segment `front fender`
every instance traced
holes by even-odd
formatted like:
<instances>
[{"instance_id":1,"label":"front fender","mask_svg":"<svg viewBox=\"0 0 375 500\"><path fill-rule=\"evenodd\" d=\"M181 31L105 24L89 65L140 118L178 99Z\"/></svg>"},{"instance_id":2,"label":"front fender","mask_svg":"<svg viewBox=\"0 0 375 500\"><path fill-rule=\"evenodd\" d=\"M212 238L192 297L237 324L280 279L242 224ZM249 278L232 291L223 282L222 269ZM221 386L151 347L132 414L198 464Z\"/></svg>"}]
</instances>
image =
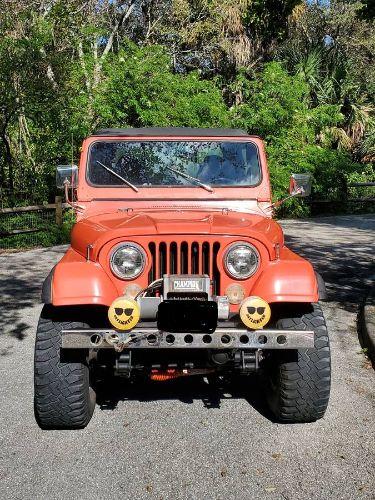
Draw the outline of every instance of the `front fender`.
<instances>
[{"instance_id":1,"label":"front fender","mask_svg":"<svg viewBox=\"0 0 375 500\"><path fill-rule=\"evenodd\" d=\"M61 260L52 270L44 282L42 292L42 301L57 306L95 304L109 306L119 294L119 292L109 277L98 263L87 261L79 254L70 248ZM313 268L310 263L284 247L278 260L270 262L261 274L250 291L251 295L256 295L260 296L269 303L280 302L317 302L319 298L319 284Z\"/></svg>"},{"instance_id":2,"label":"front fender","mask_svg":"<svg viewBox=\"0 0 375 500\"><path fill-rule=\"evenodd\" d=\"M109 306L118 295L118 292L110 279L99 264L90 261L86 261L82 256L70 248L62 259L53 269L43 284L42 295L42 301L56 306L79 305L87 305L92 304Z\"/></svg>"},{"instance_id":3,"label":"front fender","mask_svg":"<svg viewBox=\"0 0 375 500\"><path fill-rule=\"evenodd\" d=\"M311 264L288 249L284 247L278 260L270 262L266 268L261 274L251 290L251 295L257 295L261 297L269 303L282 302L305 302L307 303L318 302L319 298L319 293L318 284L315 272Z\"/></svg>"}]
</instances>

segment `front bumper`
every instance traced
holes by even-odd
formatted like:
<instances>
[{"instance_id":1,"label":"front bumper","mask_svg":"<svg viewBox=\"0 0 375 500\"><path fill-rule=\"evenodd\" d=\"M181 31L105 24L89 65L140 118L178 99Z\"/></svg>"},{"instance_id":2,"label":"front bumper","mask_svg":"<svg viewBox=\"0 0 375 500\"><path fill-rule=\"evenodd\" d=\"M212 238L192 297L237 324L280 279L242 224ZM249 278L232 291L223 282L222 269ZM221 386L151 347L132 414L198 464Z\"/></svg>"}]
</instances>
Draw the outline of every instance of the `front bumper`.
<instances>
[{"instance_id":1,"label":"front bumper","mask_svg":"<svg viewBox=\"0 0 375 500\"><path fill-rule=\"evenodd\" d=\"M136 327L130 332L124 333L109 329L75 329L62 331L62 349L94 349L113 348L117 345L122 345L127 349L239 349L243 350L266 349L305 349L314 347L314 331L300 330L284 330L270 329L250 330L239 328L218 327L212 334L182 333L172 333L160 331L155 327L148 328Z\"/></svg>"}]
</instances>

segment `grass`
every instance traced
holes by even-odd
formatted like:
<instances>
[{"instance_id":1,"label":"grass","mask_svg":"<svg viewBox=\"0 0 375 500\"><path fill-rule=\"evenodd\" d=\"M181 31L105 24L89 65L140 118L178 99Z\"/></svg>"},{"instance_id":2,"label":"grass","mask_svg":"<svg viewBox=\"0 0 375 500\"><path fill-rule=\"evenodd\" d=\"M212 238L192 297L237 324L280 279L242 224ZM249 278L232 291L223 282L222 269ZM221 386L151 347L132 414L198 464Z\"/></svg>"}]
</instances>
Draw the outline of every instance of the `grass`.
<instances>
[{"instance_id":1,"label":"grass","mask_svg":"<svg viewBox=\"0 0 375 500\"><path fill-rule=\"evenodd\" d=\"M0 214L0 245L0 250L24 249L38 247L46 247L70 242L70 232L74 222L74 214L72 210L65 210L63 214L63 222L62 226L57 226L55 222L55 213L53 209L50 211L26 212L22 212L15 214ZM4 234L13 230L35 230L35 232L16 234L8 236ZM5 235L1 236L1 232Z\"/></svg>"}]
</instances>

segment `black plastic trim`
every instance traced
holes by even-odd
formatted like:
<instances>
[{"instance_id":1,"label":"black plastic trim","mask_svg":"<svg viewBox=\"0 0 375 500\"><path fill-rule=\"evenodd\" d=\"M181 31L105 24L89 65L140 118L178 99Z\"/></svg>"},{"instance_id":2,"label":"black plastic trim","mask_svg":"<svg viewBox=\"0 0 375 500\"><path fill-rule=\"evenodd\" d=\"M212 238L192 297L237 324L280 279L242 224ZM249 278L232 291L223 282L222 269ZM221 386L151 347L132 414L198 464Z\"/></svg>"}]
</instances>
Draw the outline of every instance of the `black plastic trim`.
<instances>
[{"instance_id":1,"label":"black plastic trim","mask_svg":"<svg viewBox=\"0 0 375 500\"><path fill-rule=\"evenodd\" d=\"M54 266L44 281L42 287L41 297L42 303L47 304L52 304L52 283L55 266Z\"/></svg>"},{"instance_id":2,"label":"black plastic trim","mask_svg":"<svg viewBox=\"0 0 375 500\"><path fill-rule=\"evenodd\" d=\"M326 289L325 283L323 278L319 273L315 272L316 278L318 283L319 299L323 301L328 299L328 295Z\"/></svg>"}]
</instances>

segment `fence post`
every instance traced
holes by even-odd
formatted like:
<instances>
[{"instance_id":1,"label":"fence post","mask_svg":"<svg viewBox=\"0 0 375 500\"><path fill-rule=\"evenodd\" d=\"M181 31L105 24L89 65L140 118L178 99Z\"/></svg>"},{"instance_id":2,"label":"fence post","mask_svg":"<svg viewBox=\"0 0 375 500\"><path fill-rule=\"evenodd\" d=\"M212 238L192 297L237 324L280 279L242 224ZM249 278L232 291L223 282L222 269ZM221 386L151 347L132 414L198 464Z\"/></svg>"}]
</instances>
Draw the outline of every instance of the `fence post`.
<instances>
[{"instance_id":1,"label":"fence post","mask_svg":"<svg viewBox=\"0 0 375 500\"><path fill-rule=\"evenodd\" d=\"M62 197L60 196L56 196L55 199L55 206L56 204L55 215L56 225L60 227L62 226L63 219L62 218Z\"/></svg>"},{"instance_id":2,"label":"fence post","mask_svg":"<svg viewBox=\"0 0 375 500\"><path fill-rule=\"evenodd\" d=\"M343 174L342 181L342 197L343 197L341 201L344 208L345 213L346 212L348 211L348 207L349 191L347 178Z\"/></svg>"}]
</instances>

